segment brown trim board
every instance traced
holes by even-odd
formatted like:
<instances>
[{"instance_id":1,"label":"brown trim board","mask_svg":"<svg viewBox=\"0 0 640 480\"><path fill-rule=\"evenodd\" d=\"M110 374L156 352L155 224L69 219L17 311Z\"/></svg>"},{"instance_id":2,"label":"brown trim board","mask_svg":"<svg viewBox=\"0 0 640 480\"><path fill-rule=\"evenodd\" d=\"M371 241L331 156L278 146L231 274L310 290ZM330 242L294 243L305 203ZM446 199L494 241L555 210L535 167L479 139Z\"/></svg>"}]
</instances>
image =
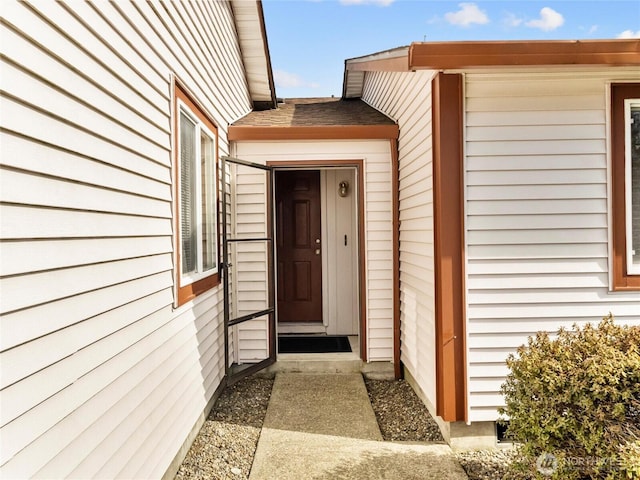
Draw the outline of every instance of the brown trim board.
<instances>
[{"instance_id":1,"label":"brown trim board","mask_svg":"<svg viewBox=\"0 0 640 480\"><path fill-rule=\"evenodd\" d=\"M640 39L620 39L616 40L533 41L482 41L460 42L416 42L411 45L409 51L409 69L429 68L434 69L454 69L472 67L511 66L576 65L609 65L613 66L640 65Z\"/></svg>"},{"instance_id":2,"label":"brown trim board","mask_svg":"<svg viewBox=\"0 0 640 480\"><path fill-rule=\"evenodd\" d=\"M434 207L435 300L436 331L436 412L444 421L465 421L467 416L466 393L466 367L464 279L463 179L462 166L462 132L463 84L462 75L440 73L433 78L432 86Z\"/></svg>"},{"instance_id":3,"label":"brown trim board","mask_svg":"<svg viewBox=\"0 0 640 480\"><path fill-rule=\"evenodd\" d=\"M399 132L399 125L389 124L387 125L343 125L321 126L236 126L230 125L228 131L228 137L229 141L266 140L330 140L353 139L387 139L398 138Z\"/></svg>"},{"instance_id":4,"label":"brown trim board","mask_svg":"<svg viewBox=\"0 0 640 480\"><path fill-rule=\"evenodd\" d=\"M399 153L398 140L392 139L390 142L392 165L391 163L392 177L392 233L393 237L392 241L393 277L393 352L394 374L396 379L402 378L401 351L401 334L400 305L400 262L399 258L400 246L399 191Z\"/></svg>"},{"instance_id":5,"label":"brown trim board","mask_svg":"<svg viewBox=\"0 0 640 480\"><path fill-rule=\"evenodd\" d=\"M612 211L613 269L613 290L620 291L640 291L640 276L627 273L626 198L626 183L625 158L626 144L624 104L624 99L640 98L640 83L611 84L611 153Z\"/></svg>"},{"instance_id":6,"label":"brown trim board","mask_svg":"<svg viewBox=\"0 0 640 480\"><path fill-rule=\"evenodd\" d=\"M640 39L605 39L599 40L484 41L432 42L415 42L411 44L406 55L401 55L390 58L366 60L362 61L349 60L345 61L345 71L404 71L420 69L455 69L479 67L567 65L594 65L627 66L640 65Z\"/></svg>"},{"instance_id":7,"label":"brown trim board","mask_svg":"<svg viewBox=\"0 0 640 480\"><path fill-rule=\"evenodd\" d=\"M326 167L355 167L358 184L358 196L357 200L358 218L358 254L359 262L358 266L359 278L359 294L360 330L359 334L360 348L360 356L363 361L367 362L367 341L366 292L366 262L364 208L364 160L298 160L288 161L284 161L266 161L267 165L274 168L279 168L281 167L293 169L298 168L316 168L320 169Z\"/></svg>"}]
</instances>

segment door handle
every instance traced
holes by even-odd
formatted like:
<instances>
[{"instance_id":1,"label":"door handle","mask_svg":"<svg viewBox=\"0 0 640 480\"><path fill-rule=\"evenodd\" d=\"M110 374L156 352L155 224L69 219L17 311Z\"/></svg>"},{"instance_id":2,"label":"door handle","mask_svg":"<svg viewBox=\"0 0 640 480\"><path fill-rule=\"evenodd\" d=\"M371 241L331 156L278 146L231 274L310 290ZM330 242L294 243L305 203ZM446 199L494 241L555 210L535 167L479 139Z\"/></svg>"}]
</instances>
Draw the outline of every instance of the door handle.
<instances>
[{"instance_id":1,"label":"door handle","mask_svg":"<svg viewBox=\"0 0 640 480\"><path fill-rule=\"evenodd\" d=\"M315 252L316 255L320 255L320 249L316 249Z\"/></svg>"},{"instance_id":2,"label":"door handle","mask_svg":"<svg viewBox=\"0 0 640 480\"><path fill-rule=\"evenodd\" d=\"M320 244L320 239L316 239L315 242L316 244Z\"/></svg>"}]
</instances>

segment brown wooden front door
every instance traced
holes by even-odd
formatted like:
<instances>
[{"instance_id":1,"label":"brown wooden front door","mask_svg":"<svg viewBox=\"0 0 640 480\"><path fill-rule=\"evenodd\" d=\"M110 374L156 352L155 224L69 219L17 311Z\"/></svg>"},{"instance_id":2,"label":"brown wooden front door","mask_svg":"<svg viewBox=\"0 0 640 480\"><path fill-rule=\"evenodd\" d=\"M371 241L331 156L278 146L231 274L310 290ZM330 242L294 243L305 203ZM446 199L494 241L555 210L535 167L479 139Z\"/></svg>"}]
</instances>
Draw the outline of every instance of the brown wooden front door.
<instances>
[{"instance_id":1,"label":"brown wooden front door","mask_svg":"<svg viewBox=\"0 0 640 480\"><path fill-rule=\"evenodd\" d=\"M275 173L276 182L276 206L278 277L278 322L322 322L322 276L320 178L320 171L279 171Z\"/></svg>"}]
</instances>

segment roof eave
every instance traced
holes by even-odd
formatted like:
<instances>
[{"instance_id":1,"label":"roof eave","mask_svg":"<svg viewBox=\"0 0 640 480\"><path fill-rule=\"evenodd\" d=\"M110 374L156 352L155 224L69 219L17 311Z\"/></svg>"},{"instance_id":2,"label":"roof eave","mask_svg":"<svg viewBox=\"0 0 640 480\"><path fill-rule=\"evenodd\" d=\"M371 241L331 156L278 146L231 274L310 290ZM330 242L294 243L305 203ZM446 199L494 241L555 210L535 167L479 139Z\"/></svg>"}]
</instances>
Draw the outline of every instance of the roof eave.
<instances>
[{"instance_id":1,"label":"roof eave","mask_svg":"<svg viewBox=\"0 0 640 480\"><path fill-rule=\"evenodd\" d=\"M277 108L277 98L269 50L263 9L261 0L250 2L246 0L231 0L238 39L250 96L254 110L261 110ZM254 33L260 32L259 39Z\"/></svg>"},{"instance_id":2,"label":"roof eave","mask_svg":"<svg viewBox=\"0 0 640 480\"><path fill-rule=\"evenodd\" d=\"M348 70L353 71L373 70L378 71L407 71L409 67L408 61L409 45L364 56L348 59L345 62L345 66Z\"/></svg>"},{"instance_id":3,"label":"roof eave","mask_svg":"<svg viewBox=\"0 0 640 480\"><path fill-rule=\"evenodd\" d=\"M402 71L411 71L424 69L441 70L457 70L479 68L550 66L640 66L640 39L611 39L607 40L495 41L433 42L414 42L410 46L346 60L343 87L343 98L360 98L365 77L361 72ZM352 81L348 88L351 72L360 72L360 76L357 82ZM353 83L362 83L359 87Z\"/></svg>"},{"instance_id":4,"label":"roof eave","mask_svg":"<svg viewBox=\"0 0 640 480\"><path fill-rule=\"evenodd\" d=\"M491 67L569 66L581 65L604 66L629 66L640 65L640 39L618 39L614 40L533 41L493 41L471 42L421 42L412 44L409 49L409 68L413 70L422 69L434 69L439 70Z\"/></svg>"},{"instance_id":5,"label":"roof eave","mask_svg":"<svg viewBox=\"0 0 640 480\"><path fill-rule=\"evenodd\" d=\"M265 23L264 12L262 4L262 0L258 0L258 5L261 31L264 44L264 48L267 64L268 78L271 94L271 105L267 108L277 108L277 97L273 72L271 61L271 57L268 43L267 32Z\"/></svg>"}]
</instances>

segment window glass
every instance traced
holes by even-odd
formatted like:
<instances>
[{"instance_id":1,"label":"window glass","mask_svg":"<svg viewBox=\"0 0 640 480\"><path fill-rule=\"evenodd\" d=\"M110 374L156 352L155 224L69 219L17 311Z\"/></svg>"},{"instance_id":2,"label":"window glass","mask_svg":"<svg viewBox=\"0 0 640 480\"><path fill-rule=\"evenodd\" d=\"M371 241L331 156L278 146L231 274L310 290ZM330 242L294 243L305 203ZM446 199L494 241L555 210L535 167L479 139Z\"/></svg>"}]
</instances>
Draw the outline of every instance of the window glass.
<instances>
[{"instance_id":1,"label":"window glass","mask_svg":"<svg viewBox=\"0 0 640 480\"><path fill-rule=\"evenodd\" d=\"M627 199L628 216L627 231L628 248L627 255L629 273L636 274L640 274L640 99L637 99L628 101L628 109L629 113L628 120L628 133L626 144L627 150L626 154L628 178Z\"/></svg>"},{"instance_id":2,"label":"window glass","mask_svg":"<svg viewBox=\"0 0 640 480\"><path fill-rule=\"evenodd\" d=\"M217 263L217 236L216 219L217 208L216 193L217 187L216 183L214 155L214 140L202 130L200 137L201 175L202 206L201 213L202 246L203 264L203 270L207 271L216 267Z\"/></svg>"},{"instance_id":3,"label":"window glass","mask_svg":"<svg viewBox=\"0 0 640 480\"><path fill-rule=\"evenodd\" d=\"M195 137L196 125L181 111L180 118L180 202L181 252L182 273L195 272L197 263L197 248L196 241L197 237L195 216L196 216L195 168Z\"/></svg>"}]
</instances>

